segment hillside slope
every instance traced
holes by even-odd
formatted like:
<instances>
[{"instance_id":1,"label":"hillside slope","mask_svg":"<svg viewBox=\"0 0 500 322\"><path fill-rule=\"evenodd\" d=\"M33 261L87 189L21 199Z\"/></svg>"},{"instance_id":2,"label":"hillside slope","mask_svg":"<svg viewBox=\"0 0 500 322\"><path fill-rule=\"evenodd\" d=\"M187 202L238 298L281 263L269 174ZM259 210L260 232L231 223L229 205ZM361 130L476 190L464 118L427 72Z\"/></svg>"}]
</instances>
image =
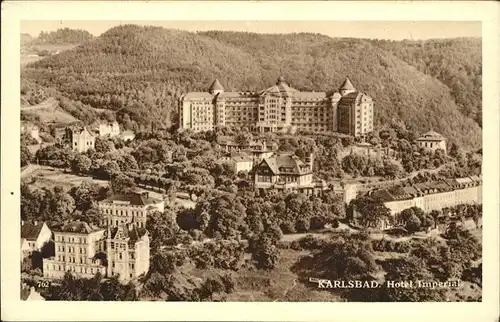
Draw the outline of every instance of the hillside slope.
<instances>
[{"instance_id":1,"label":"hillside slope","mask_svg":"<svg viewBox=\"0 0 500 322\"><path fill-rule=\"evenodd\" d=\"M436 78L449 88L450 92L461 112L468 117L472 118L480 125L482 125L482 43L480 38L457 38L456 39L417 41L404 41L400 42L392 41L372 41L374 45L390 52L407 63L415 67L420 71Z\"/></svg>"},{"instance_id":2,"label":"hillside slope","mask_svg":"<svg viewBox=\"0 0 500 322\"><path fill-rule=\"evenodd\" d=\"M118 110L118 121L131 123L135 126L153 123L169 127L176 118L176 99L184 92L192 90L205 90L214 78L219 78L227 90L259 90L272 84L281 73L294 88L305 90L332 90L338 88L345 76L349 76L357 88L372 95L376 105L376 121L379 126L395 119L401 119L410 127L422 132L432 128L469 149L481 146L481 129L472 119L461 113L447 86L432 76L425 74L396 57L392 52L373 45L370 41L355 39L336 39L314 34L266 35L246 33L224 32L206 32L198 34L155 27L144 27L126 25L110 29L99 37L76 48L31 64L23 72L23 76L43 86L55 88L73 100L79 100L94 107Z\"/></svg>"}]
</instances>

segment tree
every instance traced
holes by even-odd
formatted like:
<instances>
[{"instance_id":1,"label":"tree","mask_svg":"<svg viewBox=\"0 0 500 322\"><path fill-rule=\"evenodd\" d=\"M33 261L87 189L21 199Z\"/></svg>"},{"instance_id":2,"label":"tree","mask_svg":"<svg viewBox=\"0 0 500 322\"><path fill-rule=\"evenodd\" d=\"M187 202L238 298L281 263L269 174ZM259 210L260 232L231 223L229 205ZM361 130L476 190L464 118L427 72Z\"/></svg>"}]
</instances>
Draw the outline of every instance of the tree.
<instances>
[{"instance_id":1,"label":"tree","mask_svg":"<svg viewBox=\"0 0 500 322\"><path fill-rule=\"evenodd\" d=\"M28 164L32 161L33 157L33 155L31 152L26 146L22 145L21 148L21 153L20 158L21 162L21 166L24 166Z\"/></svg>"},{"instance_id":2,"label":"tree","mask_svg":"<svg viewBox=\"0 0 500 322\"><path fill-rule=\"evenodd\" d=\"M456 158L457 157L459 153L459 149L458 145L454 142L450 145L449 152L449 156Z\"/></svg>"},{"instance_id":3,"label":"tree","mask_svg":"<svg viewBox=\"0 0 500 322\"><path fill-rule=\"evenodd\" d=\"M413 214L406 220L405 227L410 233L416 232L420 230L421 222L419 218L414 214Z\"/></svg>"},{"instance_id":4,"label":"tree","mask_svg":"<svg viewBox=\"0 0 500 322\"><path fill-rule=\"evenodd\" d=\"M223 269L238 270L243 263L245 247L243 243L232 240L221 240L217 241L210 241L197 245L192 245L189 251L189 256L193 261L197 268L204 269L212 267Z\"/></svg>"},{"instance_id":5,"label":"tree","mask_svg":"<svg viewBox=\"0 0 500 322\"><path fill-rule=\"evenodd\" d=\"M71 163L71 169L74 173L79 174L84 174L88 173L92 164L92 161L87 156L82 154L77 154Z\"/></svg>"},{"instance_id":6,"label":"tree","mask_svg":"<svg viewBox=\"0 0 500 322\"><path fill-rule=\"evenodd\" d=\"M250 133L246 132L239 132L235 135L234 139L234 143L241 147L244 147L249 145L252 139L252 135Z\"/></svg>"},{"instance_id":7,"label":"tree","mask_svg":"<svg viewBox=\"0 0 500 322\"><path fill-rule=\"evenodd\" d=\"M168 206L163 213L157 211L149 212L146 223L146 228L149 232L151 241L150 244L152 249L158 248L161 246L168 246L177 245L179 242L179 235L181 230L176 221L176 209L171 206Z\"/></svg>"},{"instance_id":8,"label":"tree","mask_svg":"<svg viewBox=\"0 0 500 322\"><path fill-rule=\"evenodd\" d=\"M301 276L314 276L320 278L332 280L359 280L361 281L372 280L371 274L375 273L378 267L375 260L371 246L371 241L368 236L362 235L353 235L346 233L336 236L324 243L317 245L319 249L308 258L304 257L293 266L292 270L296 272Z\"/></svg>"},{"instance_id":9,"label":"tree","mask_svg":"<svg viewBox=\"0 0 500 322\"><path fill-rule=\"evenodd\" d=\"M41 190L37 188L31 188L27 183L22 183L20 191L21 191L21 219L26 221L31 220L37 220L41 219L41 213L45 204L45 197Z\"/></svg>"},{"instance_id":10,"label":"tree","mask_svg":"<svg viewBox=\"0 0 500 322\"><path fill-rule=\"evenodd\" d=\"M105 138L97 137L95 141L94 148L96 152L101 153L108 153L114 150L115 149L113 141L110 139Z\"/></svg>"},{"instance_id":11,"label":"tree","mask_svg":"<svg viewBox=\"0 0 500 322\"><path fill-rule=\"evenodd\" d=\"M436 228L441 219L442 213L440 210L433 210L428 214L432 217L434 224L434 228Z\"/></svg>"},{"instance_id":12,"label":"tree","mask_svg":"<svg viewBox=\"0 0 500 322\"><path fill-rule=\"evenodd\" d=\"M73 213L75 209L75 202L71 195L69 194L60 187L54 187L54 190L45 190L45 196L46 204L42 216L43 220L51 222L61 222L70 218Z\"/></svg>"},{"instance_id":13,"label":"tree","mask_svg":"<svg viewBox=\"0 0 500 322\"><path fill-rule=\"evenodd\" d=\"M118 163L121 170L125 172L134 171L139 169L137 162L133 156L128 154L124 154L121 158L118 159Z\"/></svg>"},{"instance_id":14,"label":"tree","mask_svg":"<svg viewBox=\"0 0 500 322\"><path fill-rule=\"evenodd\" d=\"M219 236L223 238L233 238L239 235L241 229L244 224L244 221L246 210L239 200L234 198L234 195L224 194L210 199L206 205L206 210L197 207L196 212L196 217L204 216L204 214L208 214L209 221L205 233L210 237Z\"/></svg>"},{"instance_id":15,"label":"tree","mask_svg":"<svg viewBox=\"0 0 500 322\"><path fill-rule=\"evenodd\" d=\"M262 233L252 238L250 247L252 255L252 258L254 262L256 267L260 269L273 269L277 264L279 257L279 249L277 248L275 239L268 233Z\"/></svg>"},{"instance_id":16,"label":"tree","mask_svg":"<svg viewBox=\"0 0 500 322\"><path fill-rule=\"evenodd\" d=\"M401 176L403 172L403 170L400 164L396 162L392 161L390 162L386 162L384 168L385 176L391 179L393 179L397 178Z\"/></svg>"},{"instance_id":17,"label":"tree","mask_svg":"<svg viewBox=\"0 0 500 322\"><path fill-rule=\"evenodd\" d=\"M116 161L108 161L103 164L99 170L99 177L102 179L110 179L117 175L120 171L119 165L118 165Z\"/></svg>"},{"instance_id":18,"label":"tree","mask_svg":"<svg viewBox=\"0 0 500 322\"><path fill-rule=\"evenodd\" d=\"M352 210L355 212L354 216L358 215L358 218L352 218L358 220L361 225L365 227L376 227L383 221L388 221L391 217L391 213L390 209L385 206L383 202L379 199L371 196L364 196L355 199L351 201L350 205Z\"/></svg>"},{"instance_id":19,"label":"tree","mask_svg":"<svg viewBox=\"0 0 500 322\"><path fill-rule=\"evenodd\" d=\"M120 173L115 176L111 178L110 182L111 190L112 190L114 194L126 194L133 190L135 187L135 181L131 178L126 175Z\"/></svg>"},{"instance_id":20,"label":"tree","mask_svg":"<svg viewBox=\"0 0 500 322\"><path fill-rule=\"evenodd\" d=\"M444 301L446 298L446 293L444 289L434 288L416 287L418 281L433 281L433 275L426 269L426 265L424 260L411 255L410 257L399 259L391 259L386 261L383 266L386 272L385 281L401 281L412 282L414 286L410 288L394 287L386 287L382 288L380 300L395 302L405 302Z\"/></svg>"}]
</instances>

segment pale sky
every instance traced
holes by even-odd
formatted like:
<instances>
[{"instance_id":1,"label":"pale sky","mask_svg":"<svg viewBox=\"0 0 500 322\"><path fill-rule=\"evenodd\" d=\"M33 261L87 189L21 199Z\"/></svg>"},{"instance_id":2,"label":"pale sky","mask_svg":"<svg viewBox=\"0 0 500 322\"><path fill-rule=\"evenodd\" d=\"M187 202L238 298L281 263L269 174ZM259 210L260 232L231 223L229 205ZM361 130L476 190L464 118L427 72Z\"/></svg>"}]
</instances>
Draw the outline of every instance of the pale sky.
<instances>
[{"instance_id":1,"label":"pale sky","mask_svg":"<svg viewBox=\"0 0 500 322\"><path fill-rule=\"evenodd\" d=\"M51 31L66 27L86 30L96 36L115 26L122 24L154 25L168 28L192 31L220 30L231 31L241 31L261 33L282 33L305 32L318 33L334 37L371 38L399 40L406 39L416 40L427 39L467 37L481 37L481 22L471 21L348 21L120 21L116 20L110 21L97 20L93 21L33 21L21 21L20 27L22 33L27 33L33 36L38 36L41 31Z\"/></svg>"}]
</instances>

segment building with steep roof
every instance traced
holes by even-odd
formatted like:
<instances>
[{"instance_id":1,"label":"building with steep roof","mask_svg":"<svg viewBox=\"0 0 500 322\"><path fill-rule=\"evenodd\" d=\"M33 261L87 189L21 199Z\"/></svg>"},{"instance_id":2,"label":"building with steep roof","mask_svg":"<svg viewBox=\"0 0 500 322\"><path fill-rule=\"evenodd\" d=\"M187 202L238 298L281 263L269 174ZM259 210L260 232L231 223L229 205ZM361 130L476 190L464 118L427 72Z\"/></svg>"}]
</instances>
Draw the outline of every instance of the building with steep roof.
<instances>
[{"instance_id":1,"label":"building with steep roof","mask_svg":"<svg viewBox=\"0 0 500 322\"><path fill-rule=\"evenodd\" d=\"M108 261L107 272L107 276L119 276L120 280L125 281L136 278L148 272L150 263L150 251L148 231L144 228L139 227L135 224L131 223L108 228L108 237L106 241L107 257Z\"/></svg>"},{"instance_id":2,"label":"building with steep roof","mask_svg":"<svg viewBox=\"0 0 500 322\"><path fill-rule=\"evenodd\" d=\"M86 152L90 149L95 149L95 136L85 127L81 127L75 126L66 128L65 132L65 136L64 138L67 143L71 146L72 150L81 153Z\"/></svg>"},{"instance_id":3,"label":"building with steep roof","mask_svg":"<svg viewBox=\"0 0 500 322\"><path fill-rule=\"evenodd\" d=\"M430 130L422 135L422 136L416 139L416 142L418 146L425 149L434 151L438 149L439 149L443 150L446 154L446 139L440 134L432 130Z\"/></svg>"},{"instance_id":4,"label":"building with steep roof","mask_svg":"<svg viewBox=\"0 0 500 322\"><path fill-rule=\"evenodd\" d=\"M217 79L213 82L207 92L190 92L181 97L179 104L180 129L189 129L196 132L212 130L218 126L226 126L236 128L247 128L255 131L266 132L286 131L331 132L338 132L355 136L363 136L373 130L373 100L366 94L358 91L353 85L351 81L347 78L338 90L332 93L322 92L301 92L288 85L282 75L273 86L257 92L225 92L223 87Z\"/></svg>"},{"instance_id":5,"label":"building with steep roof","mask_svg":"<svg viewBox=\"0 0 500 322\"><path fill-rule=\"evenodd\" d=\"M120 129L119 125L117 121L112 121L114 122L108 122L99 124L99 136L107 136L114 137L120 135Z\"/></svg>"},{"instance_id":6,"label":"building with steep roof","mask_svg":"<svg viewBox=\"0 0 500 322\"><path fill-rule=\"evenodd\" d=\"M101 225L114 227L129 223L135 223L138 227L142 228L146 227L147 216L149 212L154 211L164 212L164 201L152 198L150 198L148 191L136 191L126 194L118 195L114 195L98 203L99 210L103 216L103 221Z\"/></svg>"},{"instance_id":7,"label":"building with steep roof","mask_svg":"<svg viewBox=\"0 0 500 322\"><path fill-rule=\"evenodd\" d=\"M43 222L39 222L35 221L33 222L29 222L21 221L21 248L23 257L34 251L40 251L44 244L50 241L52 233L48 226Z\"/></svg>"},{"instance_id":8,"label":"building with steep roof","mask_svg":"<svg viewBox=\"0 0 500 322\"><path fill-rule=\"evenodd\" d=\"M75 275L88 278L92 277L98 272L105 276L106 272L106 268L102 260L97 254L105 250L105 229L89 225L85 222L77 221L72 221L53 228L54 238L55 256L50 258L43 258L43 273L45 278L59 279L63 278L65 273L68 271Z\"/></svg>"},{"instance_id":9,"label":"building with steep roof","mask_svg":"<svg viewBox=\"0 0 500 322\"><path fill-rule=\"evenodd\" d=\"M303 192L307 194L319 194L328 188L324 181L313 180L313 154L309 155L304 162L296 155L289 153L277 153L268 158L265 158L253 167L249 174L253 177L255 189L262 191L268 189Z\"/></svg>"}]
</instances>

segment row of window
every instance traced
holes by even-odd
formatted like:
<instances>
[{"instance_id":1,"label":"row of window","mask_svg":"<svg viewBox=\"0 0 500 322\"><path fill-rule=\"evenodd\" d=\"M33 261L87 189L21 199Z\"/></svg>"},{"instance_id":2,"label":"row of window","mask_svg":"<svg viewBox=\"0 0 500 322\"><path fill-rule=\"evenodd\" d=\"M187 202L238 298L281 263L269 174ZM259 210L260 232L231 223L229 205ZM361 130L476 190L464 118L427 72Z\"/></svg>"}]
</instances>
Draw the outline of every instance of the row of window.
<instances>
[{"instance_id":1,"label":"row of window","mask_svg":"<svg viewBox=\"0 0 500 322\"><path fill-rule=\"evenodd\" d=\"M85 243L86 243L86 238L84 237L76 237L78 238L72 237L67 237L66 239L64 235L56 235L55 239L58 241L64 242L65 241L71 243L75 243L75 241L80 244Z\"/></svg>"},{"instance_id":2,"label":"row of window","mask_svg":"<svg viewBox=\"0 0 500 322\"><path fill-rule=\"evenodd\" d=\"M129 263L129 268L131 269L135 269L135 264L133 263ZM113 268L115 268L115 261L111 260L112 269ZM121 260L121 257L120 258Z\"/></svg>"},{"instance_id":3,"label":"row of window","mask_svg":"<svg viewBox=\"0 0 500 322\"><path fill-rule=\"evenodd\" d=\"M76 247L76 248L72 246L68 246L67 251L69 253L76 253L76 249L78 249L80 254L86 254L86 247ZM58 245L57 248L58 252L64 252L65 250L65 246L63 245Z\"/></svg>"},{"instance_id":4,"label":"row of window","mask_svg":"<svg viewBox=\"0 0 500 322\"><path fill-rule=\"evenodd\" d=\"M138 217L145 217L145 215L142 211L130 210L117 210L113 211L112 209L104 209L104 214L108 215L123 216L129 216L129 212L131 216Z\"/></svg>"},{"instance_id":5,"label":"row of window","mask_svg":"<svg viewBox=\"0 0 500 322\"><path fill-rule=\"evenodd\" d=\"M115 226L122 225L128 223L129 221L122 219L120 220L115 220L114 223ZM132 221L137 224L137 226L141 228L145 228L145 223L141 221L142 222L136 221ZM110 219L106 221L109 226L113 226L113 221L114 220Z\"/></svg>"},{"instance_id":6,"label":"row of window","mask_svg":"<svg viewBox=\"0 0 500 322\"><path fill-rule=\"evenodd\" d=\"M96 273L100 270L99 269L91 267L90 268L85 266L69 266L65 271L83 273L88 274L88 273L92 274ZM50 270L57 271L63 271L65 266L52 264L52 265L47 264L44 268L48 271Z\"/></svg>"}]
</instances>

